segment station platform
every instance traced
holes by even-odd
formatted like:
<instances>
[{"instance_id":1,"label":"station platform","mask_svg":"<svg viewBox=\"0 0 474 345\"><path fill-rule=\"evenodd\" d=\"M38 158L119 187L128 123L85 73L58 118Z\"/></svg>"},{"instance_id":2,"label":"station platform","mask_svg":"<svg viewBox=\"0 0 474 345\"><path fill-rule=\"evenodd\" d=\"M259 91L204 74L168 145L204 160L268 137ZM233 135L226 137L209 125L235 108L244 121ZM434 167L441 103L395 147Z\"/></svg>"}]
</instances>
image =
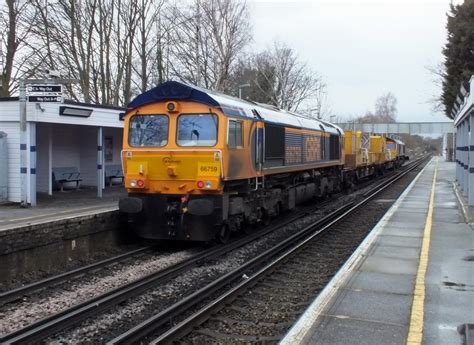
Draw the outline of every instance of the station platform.
<instances>
[{"instance_id":1,"label":"station platform","mask_svg":"<svg viewBox=\"0 0 474 345\"><path fill-rule=\"evenodd\" d=\"M16 204L0 205L0 231L51 222L64 219L73 218L118 210L118 200L127 195L125 188L120 185L107 187L103 193L103 197L100 199L95 196L97 192L95 188L82 188L78 190L69 190L54 193L53 196L38 193L38 202L37 207L31 208L24 208Z\"/></svg>"},{"instance_id":2,"label":"station platform","mask_svg":"<svg viewBox=\"0 0 474 345\"><path fill-rule=\"evenodd\" d=\"M455 165L435 156L424 168L317 298L312 303L280 343L283 344L474 344L474 263L474 232L466 217L454 188Z\"/></svg>"}]
</instances>

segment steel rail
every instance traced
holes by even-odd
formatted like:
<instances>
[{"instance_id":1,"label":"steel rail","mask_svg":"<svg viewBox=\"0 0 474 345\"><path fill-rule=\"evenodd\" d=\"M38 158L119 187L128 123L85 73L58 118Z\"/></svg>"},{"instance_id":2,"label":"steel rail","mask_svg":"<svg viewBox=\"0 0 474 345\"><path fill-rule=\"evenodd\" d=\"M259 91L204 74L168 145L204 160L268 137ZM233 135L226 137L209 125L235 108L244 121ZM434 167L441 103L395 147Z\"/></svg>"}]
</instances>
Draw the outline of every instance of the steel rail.
<instances>
[{"instance_id":1,"label":"steel rail","mask_svg":"<svg viewBox=\"0 0 474 345\"><path fill-rule=\"evenodd\" d=\"M261 254L248 261L232 271L225 274L206 286L191 294L164 310L114 339L107 344L128 343L133 343L147 335L150 331L167 323L173 318L179 315L184 311L192 307L206 298L216 291L220 289L236 279L241 277L245 272L261 262L274 256L276 252L281 252L290 246L296 241L306 236L310 226L289 237L275 246L267 250ZM354 203L349 203L328 215L317 221L317 225L321 226L329 221L336 215L348 209Z\"/></svg>"},{"instance_id":2,"label":"steel rail","mask_svg":"<svg viewBox=\"0 0 474 345\"><path fill-rule=\"evenodd\" d=\"M30 293L57 283L76 278L89 272L111 264L113 263L122 261L136 255L144 253L154 247L152 246L146 246L109 258L84 266L53 276L13 289L0 293L0 306L24 296Z\"/></svg>"},{"instance_id":3,"label":"steel rail","mask_svg":"<svg viewBox=\"0 0 474 345\"><path fill-rule=\"evenodd\" d=\"M107 344L131 344L145 337L177 316L211 295L211 294L241 277L242 273L272 256L275 256L277 252L281 253L282 247L291 248L249 278L244 279L236 286L229 290L189 317L156 338L151 344L168 343L188 333L197 325L208 319L208 315L215 312L261 278L274 268L279 263L290 256L297 250L327 230L347 216L367 203L384 190L402 178L423 163L426 159L420 159L401 173L386 181L361 201L354 205L354 202L340 208L321 220L308 226L299 233L294 235L278 245L276 250L271 249L205 287L148 319L128 331L108 342Z\"/></svg>"},{"instance_id":4,"label":"steel rail","mask_svg":"<svg viewBox=\"0 0 474 345\"><path fill-rule=\"evenodd\" d=\"M38 321L18 330L0 337L0 344L30 343L38 341L52 335L57 332L68 328L84 320L116 305L132 297L137 295L150 288L173 278L185 271L199 264L203 261L213 259L253 241L288 224L293 222L303 215L310 213L307 209L291 215L283 221L277 219L261 230L254 233L233 241L225 245L218 246L208 251L199 253L179 263L141 278L126 285L119 287L46 318ZM321 207L319 203L318 207L312 207L313 211ZM328 201L323 204L330 203Z\"/></svg>"}]
</instances>

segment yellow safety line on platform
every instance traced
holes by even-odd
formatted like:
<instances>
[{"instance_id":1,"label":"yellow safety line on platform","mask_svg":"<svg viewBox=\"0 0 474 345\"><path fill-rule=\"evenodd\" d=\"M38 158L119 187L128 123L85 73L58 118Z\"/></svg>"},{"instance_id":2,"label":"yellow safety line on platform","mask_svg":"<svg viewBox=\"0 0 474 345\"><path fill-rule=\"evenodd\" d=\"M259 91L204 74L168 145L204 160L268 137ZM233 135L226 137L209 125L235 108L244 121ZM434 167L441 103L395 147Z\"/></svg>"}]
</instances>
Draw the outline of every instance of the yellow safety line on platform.
<instances>
[{"instance_id":1,"label":"yellow safety line on platform","mask_svg":"<svg viewBox=\"0 0 474 345\"><path fill-rule=\"evenodd\" d=\"M439 158L437 158L432 184L430 200L424 230L418 269L417 271L415 287L408 334L407 339L407 344L411 345L418 344L422 344L423 338L424 309L425 291L425 278L428 264L431 235L435 190L438 166Z\"/></svg>"}]
</instances>

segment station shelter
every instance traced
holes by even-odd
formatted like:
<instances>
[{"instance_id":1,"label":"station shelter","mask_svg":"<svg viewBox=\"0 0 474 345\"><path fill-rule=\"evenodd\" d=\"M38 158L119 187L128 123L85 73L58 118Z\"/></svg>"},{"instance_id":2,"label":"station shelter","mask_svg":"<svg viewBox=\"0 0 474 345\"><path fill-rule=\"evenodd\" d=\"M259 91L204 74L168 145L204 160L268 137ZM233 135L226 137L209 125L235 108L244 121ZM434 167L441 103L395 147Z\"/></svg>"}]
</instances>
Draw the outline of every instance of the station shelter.
<instances>
[{"instance_id":1,"label":"station shelter","mask_svg":"<svg viewBox=\"0 0 474 345\"><path fill-rule=\"evenodd\" d=\"M456 129L456 150L455 154L456 168L456 180L464 196L470 206L474 206L474 74L468 83L463 84L456 100L452 115Z\"/></svg>"},{"instance_id":2,"label":"station shelter","mask_svg":"<svg viewBox=\"0 0 474 345\"><path fill-rule=\"evenodd\" d=\"M7 191L0 196L0 201L7 201L35 207L37 192L52 194L56 192L57 185L53 177L54 171L78 171L81 186L92 186L97 188L97 196L102 198L102 191L105 187L105 170L110 164L121 170L121 156L124 108L81 103L66 100L62 103L26 102L26 122L22 124L20 118L20 102L18 97L0 98L0 148L5 148L4 159L0 161L0 175L7 175L0 178L0 188ZM74 182L65 182L67 188L74 188ZM24 126L23 133L20 127Z\"/></svg>"}]
</instances>

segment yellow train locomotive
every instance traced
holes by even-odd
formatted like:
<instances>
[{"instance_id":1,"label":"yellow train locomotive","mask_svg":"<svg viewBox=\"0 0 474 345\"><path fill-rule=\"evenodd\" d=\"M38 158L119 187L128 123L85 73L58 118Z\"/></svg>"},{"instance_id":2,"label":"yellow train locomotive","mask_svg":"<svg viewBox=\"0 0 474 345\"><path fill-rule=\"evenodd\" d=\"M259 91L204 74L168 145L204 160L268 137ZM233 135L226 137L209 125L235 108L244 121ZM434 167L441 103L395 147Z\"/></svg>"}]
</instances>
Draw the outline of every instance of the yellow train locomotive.
<instances>
[{"instance_id":1,"label":"yellow train locomotive","mask_svg":"<svg viewBox=\"0 0 474 345\"><path fill-rule=\"evenodd\" d=\"M241 100L171 80L140 95L130 103L124 121L124 135L122 157L126 187L130 195L119 202L120 210L128 214L134 229L142 238L207 241L216 238L224 243L232 231L251 228L253 224L262 223L283 211L294 209L295 205L315 197L341 190L344 186L344 132L335 125L302 117L270 106Z\"/></svg>"}]
</instances>

